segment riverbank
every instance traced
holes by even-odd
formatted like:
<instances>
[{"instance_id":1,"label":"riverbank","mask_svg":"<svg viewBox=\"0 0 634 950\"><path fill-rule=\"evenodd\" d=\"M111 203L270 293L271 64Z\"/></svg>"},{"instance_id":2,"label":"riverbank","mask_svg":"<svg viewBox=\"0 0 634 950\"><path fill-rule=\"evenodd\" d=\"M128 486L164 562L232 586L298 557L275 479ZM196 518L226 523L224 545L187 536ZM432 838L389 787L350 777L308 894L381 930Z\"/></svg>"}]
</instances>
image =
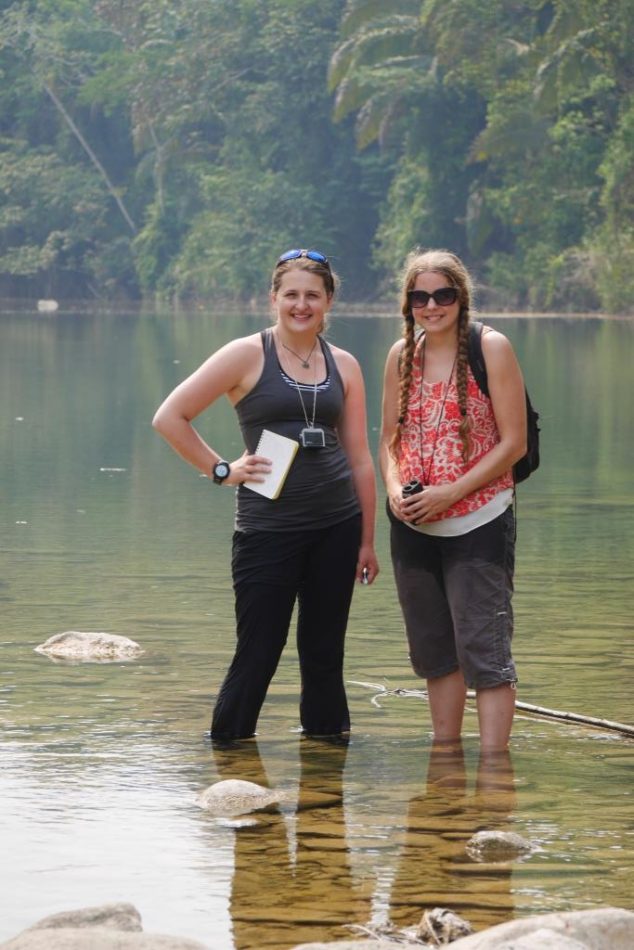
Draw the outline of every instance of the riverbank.
<instances>
[{"instance_id":1,"label":"riverbank","mask_svg":"<svg viewBox=\"0 0 634 950\"><path fill-rule=\"evenodd\" d=\"M166 315L187 318L204 313L215 313L225 316L269 317L269 311L267 301L254 301L238 304L234 301L212 301L187 305L140 302L118 302L87 300L8 299L0 299L0 314L39 314L44 320L70 314L130 316L150 315ZM482 307L473 312L483 319L513 319L620 320L634 320L634 314L615 314L595 311L579 312L564 312L519 310ZM391 319L399 317L397 300L384 300L377 302L354 302L338 301L333 308L332 317L368 317Z\"/></svg>"}]
</instances>

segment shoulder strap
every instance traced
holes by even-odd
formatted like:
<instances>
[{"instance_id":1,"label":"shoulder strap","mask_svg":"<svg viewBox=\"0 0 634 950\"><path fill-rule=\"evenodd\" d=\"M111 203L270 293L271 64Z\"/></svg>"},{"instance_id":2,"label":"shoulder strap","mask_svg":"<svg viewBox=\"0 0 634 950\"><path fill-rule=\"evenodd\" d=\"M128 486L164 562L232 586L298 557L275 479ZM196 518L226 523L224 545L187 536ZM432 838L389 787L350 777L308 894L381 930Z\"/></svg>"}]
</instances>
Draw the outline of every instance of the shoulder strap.
<instances>
[{"instance_id":1,"label":"shoulder strap","mask_svg":"<svg viewBox=\"0 0 634 950\"><path fill-rule=\"evenodd\" d=\"M480 389L485 396L489 396L487 372L486 366L482 350L482 342L481 340L483 328L482 322L476 320L470 322L469 330L468 349L468 358L470 367L473 375Z\"/></svg>"},{"instance_id":2,"label":"shoulder strap","mask_svg":"<svg viewBox=\"0 0 634 950\"><path fill-rule=\"evenodd\" d=\"M336 374L340 378L339 370L331 347L328 341L319 333L318 339L322 353L323 353L326 366L327 379Z\"/></svg>"},{"instance_id":3,"label":"shoulder strap","mask_svg":"<svg viewBox=\"0 0 634 950\"><path fill-rule=\"evenodd\" d=\"M269 350L272 341L271 334L271 328L266 328L262 330L261 329L260 333L262 344L263 349L265 353Z\"/></svg>"}]
</instances>

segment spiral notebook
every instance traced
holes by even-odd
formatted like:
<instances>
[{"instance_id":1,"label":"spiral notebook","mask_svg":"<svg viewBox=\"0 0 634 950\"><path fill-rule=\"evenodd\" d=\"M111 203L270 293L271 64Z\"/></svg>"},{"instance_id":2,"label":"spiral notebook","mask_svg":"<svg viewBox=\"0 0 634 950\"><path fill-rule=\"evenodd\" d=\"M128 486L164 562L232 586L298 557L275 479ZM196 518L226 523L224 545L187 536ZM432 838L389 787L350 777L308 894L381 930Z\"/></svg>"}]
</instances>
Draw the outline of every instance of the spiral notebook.
<instances>
[{"instance_id":1,"label":"spiral notebook","mask_svg":"<svg viewBox=\"0 0 634 950\"><path fill-rule=\"evenodd\" d=\"M272 463L272 469L265 477L265 481L259 482L248 480L244 482L244 486L274 501L280 495L286 478L299 446L299 442L266 429L263 429L256 449L254 454L270 459Z\"/></svg>"}]
</instances>

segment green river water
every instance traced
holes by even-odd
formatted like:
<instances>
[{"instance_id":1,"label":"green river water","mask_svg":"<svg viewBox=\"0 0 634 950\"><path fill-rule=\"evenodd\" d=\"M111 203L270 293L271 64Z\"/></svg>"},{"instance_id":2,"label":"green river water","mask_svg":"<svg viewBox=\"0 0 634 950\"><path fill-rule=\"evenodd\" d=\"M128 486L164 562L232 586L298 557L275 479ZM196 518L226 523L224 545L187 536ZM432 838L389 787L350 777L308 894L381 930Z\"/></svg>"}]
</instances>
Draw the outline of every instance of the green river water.
<instances>
[{"instance_id":1,"label":"green river water","mask_svg":"<svg viewBox=\"0 0 634 950\"><path fill-rule=\"evenodd\" d=\"M234 634L229 559L234 493L214 486L176 458L150 427L152 412L168 391L224 341L267 325L267 317L195 314L0 313L0 729L1 941L49 913L121 899L136 904L147 930L197 938L216 950L287 949L302 941L351 937L350 924L411 926L432 906L452 907L479 928L522 915L603 906L633 907L634 847L634 740L613 731L519 714L509 757L492 770L479 763L475 713L467 713L463 757L439 757L431 751L429 711L422 697L392 694L375 700L376 686L418 690L423 684L411 674L389 563L386 518L380 506L377 543L383 571L374 587L355 591L345 662L354 732L348 748L302 739L297 732L298 671L292 637L261 715L258 738L238 753L213 751L206 739L212 703L232 651ZM632 403L634 320L563 317L489 318L513 340L542 423L542 467L519 490L515 653L521 702L633 724L634 422ZM330 338L359 357L367 381L370 435L375 448L380 420L380 388L385 353L400 331L395 319L342 314L333 318ZM33 650L51 635L68 629L106 631L132 637L146 650L134 663L55 663ZM250 821L217 819L198 807L195 796L212 782L231 776L282 787L289 802ZM475 863L464 850L473 831L491 827L519 832L538 847L523 860L502 864ZM223 403L200 419L201 432L229 459L242 450L233 411Z\"/></svg>"}]
</instances>

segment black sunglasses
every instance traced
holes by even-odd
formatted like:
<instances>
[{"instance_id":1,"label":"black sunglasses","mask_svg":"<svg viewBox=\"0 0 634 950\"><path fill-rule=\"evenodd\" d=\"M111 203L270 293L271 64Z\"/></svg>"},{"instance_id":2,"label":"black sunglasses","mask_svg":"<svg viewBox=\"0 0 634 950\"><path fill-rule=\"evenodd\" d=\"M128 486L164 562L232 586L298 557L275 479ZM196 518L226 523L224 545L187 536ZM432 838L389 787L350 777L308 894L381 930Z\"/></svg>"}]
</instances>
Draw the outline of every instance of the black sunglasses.
<instances>
[{"instance_id":1,"label":"black sunglasses","mask_svg":"<svg viewBox=\"0 0 634 950\"><path fill-rule=\"evenodd\" d=\"M436 305L442 307L451 305L456 302L458 295L458 288L447 286L438 289L431 294L423 290L411 290L407 292L407 298L410 309L416 309L425 308L429 302L433 297Z\"/></svg>"},{"instance_id":2,"label":"black sunglasses","mask_svg":"<svg viewBox=\"0 0 634 950\"><path fill-rule=\"evenodd\" d=\"M279 258L277 262L278 265L287 261L294 260L304 257L321 264L323 264L329 268L330 266L327 257L320 252L315 250L299 249L292 249L283 253Z\"/></svg>"}]
</instances>

